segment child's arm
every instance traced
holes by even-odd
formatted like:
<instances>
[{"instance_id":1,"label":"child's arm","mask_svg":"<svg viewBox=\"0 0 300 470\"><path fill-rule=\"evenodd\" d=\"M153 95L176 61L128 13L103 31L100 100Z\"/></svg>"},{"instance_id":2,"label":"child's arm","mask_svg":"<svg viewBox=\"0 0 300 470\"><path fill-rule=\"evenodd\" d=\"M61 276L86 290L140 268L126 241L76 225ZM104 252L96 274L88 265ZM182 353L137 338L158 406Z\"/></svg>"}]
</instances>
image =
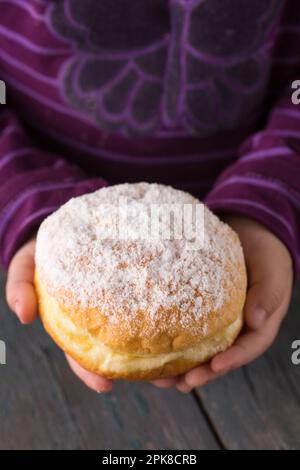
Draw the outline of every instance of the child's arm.
<instances>
[{"instance_id":1,"label":"child's arm","mask_svg":"<svg viewBox=\"0 0 300 470\"><path fill-rule=\"evenodd\" d=\"M275 236L263 226L251 219L239 215L233 216L228 215L224 218L239 234L244 250L248 273L248 291L246 304L244 309L245 321L245 326L242 333L233 346L226 351L217 355L207 364L197 367L183 376L170 380L155 381L155 385L166 388L175 385L181 392L189 392L192 388L201 386L215 379L233 369L241 367L259 357L272 344L276 337L289 306L293 281L292 259L285 245Z\"/></svg>"},{"instance_id":2,"label":"child's arm","mask_svg":"<svg viewBox=\"0 0 300 470\"><path fill-rule=\"evenodd\" d=\"M250 137L240 149L240 159L223 173L206 200L211 209L226 217L227 221L239 234L244 248L248 272L248 293L245 308L246 327L232 348L218 355L209 364L197 368L182 377L167 381L160 381L157 385L165 387L176 385L179 390L187 392L194 387L200 386L226 372L246 364L260 356L272 343L276 337L282 321L288 310L293 280L300 273L300 107L292 104L292 81L300 79L299 38L300 13L299 2L292 0L285 2L285 7L279 29L276 33L274 53L274 64L269 85L276 95L282 97L270 112L268 122L262 131Z\"/></svg>"},{"instance_id":3,"label":"child's arm","mask_svg":"<svg viewBox=\"0 0 300 470\"><path fill-rule=\"evenodd\" d=\"M9 305L23 323L31 323L37 315L37 303L33 284L35 239L30 239L43 219L72 197L96 190L105 184L101 178L89 178L77 167L69 163L60 157L43 151L34 146L27 136L15 114L6 108L1 108L0 113L0 250L2 265L9 266L6 293L7 300ZM87 372L73 361L67 358L72 369L78 377L94 390L102 391L111 389L111 382L98 376Z\"/></svg>"},{"instance_id":4,"label":"child's arm","mask_svg":"<svg viewBox=\"0 0 300 470\"><path fill-rule=\"evenodd\" d=\"M290 300L293 278L299 275L300 267L300 109L293 105L289 96L278 103L271 113L266 128L261 132L251 137L241 149L241 158L223 173L206 200L211 209L219 213L239 234L244 248L249 282L245 311L246 328L233 347L227 351L216 356L209 364L197 368L180 378L155 382L157 386L168 387L174 385L181 391L186 392L216 378L226 372L246 364L257 358L270 346L277 336L281 323L287 312Z\"/></svg>"},{"instance_id":5,"label":"child's arm","mask_svg":"<svg viewBox=\"0 0 300 470\"><path fill-rule=\"evenodd\" d=\"M7 267L14 253L30 236L36 229L44 218L72 197L98 189L106 183L100 178L88 178L80 168L68 162L61 157L41 150L30 141L16 115L6 107L2 106L0 110L0 254L2 264Z\"/></svg>"},{"instance_id":6,"label":"child's arm","mask_svg":"<svg viewBox=\"0 0 300 470\"><path fill-rule=\"evenodd\" d=\"M278 102L271 112L267 125L264 130L252 136L240 149L240 159L223 173L210 193L206 201L212 210L219 212L235 213L242 214L259 222L266 227L286 245L292 256L294 264L295 277L300 273L300 120L300 108L292 104L290 95Z\"/></svg>"}]
</instances>

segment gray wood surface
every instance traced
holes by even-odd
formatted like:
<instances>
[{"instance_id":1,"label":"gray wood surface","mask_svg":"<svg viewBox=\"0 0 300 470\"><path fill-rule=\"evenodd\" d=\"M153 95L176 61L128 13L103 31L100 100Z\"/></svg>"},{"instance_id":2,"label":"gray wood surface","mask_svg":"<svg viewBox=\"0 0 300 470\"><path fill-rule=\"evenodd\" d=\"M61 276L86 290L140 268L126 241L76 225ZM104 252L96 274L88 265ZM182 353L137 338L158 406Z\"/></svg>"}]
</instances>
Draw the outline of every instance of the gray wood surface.
<instances>
[{"instance_id":1,"label":"gray wood surface","mask_svg":"<svg viewBox=\"0 0 300 470\"><path fill-rule=\"evenodd\" d=\"M118 383L114 392L109 395L99 395L87 389L70 371L62 354L44 331L39 321L30 326L22 326L6 305L4 297L4 277L2 274L0 284L0 339L6 341L7 353L7 364L0 367L0 449L185 449L211 449L220 448L205 416L191 394L183 396L175 391L161 391L148 384L134 384Z\"/></svg>"},{"instance_id":2,"label":"gray wood surface","mask_svg":"<svg viewBox=\"0 0 300 470\"><path fill-rule=\"evenodd\" d=\"M291 345L295 339L300 339L300 285L298 284L294 291L293 300L288 315L274 344L262 357L250 365L232 373L196 392L216 430L220 440L225 448L236 449L300 449L300 366L293 365L291 359L292 350Z\"/></svg>"},{"instance_id":3,"label":"gray wood surface","mask_svg":"<svg viewBox=\"0 0 300 470\"><path fill-rule=\"evenodd\" d=\"M300 366L293 366L290 360L292 340L300 337L300 289L295 290L293 304L288 318L276 343L266 355L255 363L192 394L182 395L175 391L159 390L148 384L134 384L118 383L113 393L109 395L99 395L88 390L69 370L63 355L44 331L39 321L30 326L22 326L6 306L4 295L4 274L0 278L0 339L6 341L7 353L7 364L0 367L0 449L176 449L180 450L205 449L300 448Z\"/></svg>"}]
</instances>

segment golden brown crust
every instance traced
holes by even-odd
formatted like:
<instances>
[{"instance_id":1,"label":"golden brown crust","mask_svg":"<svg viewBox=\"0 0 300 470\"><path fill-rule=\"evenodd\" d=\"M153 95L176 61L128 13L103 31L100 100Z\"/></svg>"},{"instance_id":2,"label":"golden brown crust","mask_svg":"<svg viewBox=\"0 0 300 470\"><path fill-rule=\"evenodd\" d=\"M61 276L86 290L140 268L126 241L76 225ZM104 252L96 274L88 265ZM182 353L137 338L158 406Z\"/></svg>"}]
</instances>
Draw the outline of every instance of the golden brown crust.
<instances>
[{"instance_id":1,"label":"golden brown crust","mask_svg":"<svg viewBox=\"0 0 300 470\"><path fill-rule=\"evenodd\" d=\"M68 349L51 327L50 323L47 320L47 316L43 313L41 308L40 313L45 329L59 347L67 354L75 360L84 368L89 371L100 375L108 379L115 379L131 381L139 381L152 380L160 378L165 378L179 375L191 369L199 364L197 361L189 361L179 358L165 364L163 366L152 369L138 369L129 372L125 369L122 371L116 371L112 370L108 371L102 368L91 361L88 358L76 353L73 349Z\"/></svg>"},{"instance_id":2,"label":"golden brown crust","mask_svg":"<svg viewBox=\"0 0 300 470\"><path fill-rule=\"evenodd\" d=\"M218 330L214 329L214 334L200 339L194 349L189 346L180 352L172 352L166 355L158 353L141 356L132 356L128 350L123 355L119 350L115 353L102 344L97 336L92 335L89 331L83 329L70 320L69 312L62 310L55 298L50 295L36 273L35 278L35 284L38 296L40 314L46 330L60 347L86 369L111 379L142 380L148 380L173 376L183 373L201 363L205 362L217 353L228 348L236 338L242 326L242 317L241 313L233 317L233 321Z\"/></svg>"},{"instance_id":3,"label":"golden brown crust","mask_svg":"<svg viewBox=\"0 0 300 470\"><path fill-rule=\"evenodd\" d=\"M211 304L209 314L195 319L183 328L181 318L180 306L171 310L165 310L161 309L156 322L149 322L149 314L145 311L139 311L136 315L137 321L131 323L121 314L117 323L112 323L108 314L102 313L100 308L83 308L78 305L70 292L65 291L56 293L56 299L59 303L61 310L68 315L75 325L85 330L97 340L112 349L121 352L133 354L159 354L180 351L197 344L203 339L213 335L235 321L242 310L245 300L247 279L244 260L242 260L233 267L228 263L225 277L228 281L228 287L224 286L225 291L231 289L230 293L220 308L214 311ZM232 243L239 243L237 235L231 230ZM209 302L209 300L203 296L203 302ZM236 276L233 284L231 276ZM173 322L167 321L172 317ZM232 291L232 284L236 286Z\"/></svg>"},{"instance_id":4,"label":"golden brown crust","mask_svg":"<svg viewBox=\"0 0 300 470\"><path fill-rule=\"evenodd\" d=\"M41 316L48 332L61 347L87 369L109 377L137 380L177 375L196 365L205 361L232 344L242 325L242 311L246 294L246 273L242 249L237 234L191 195L167 186L143 183L112 186L71 200L43 222L38 232L35 257L36 267L35 282ZM176 222L176 228L181 228L186 204L196 213L188 223L193 235L175 232L173 211L179 209L180 224ZM152 239L149 233L149 218L154 204L159 206L159 238ZM128 234L128 207L144 218L131 222ZM120 222L117 234L110 230L114 225L113 220ZM125 198L126 204L119 203Z\"/></svg>"},{"instance_id":5,"label":"golden brown crust","mask_svg":"<svg viewBox=\"0 0 300 470\"><path fill-rule=\"evenodd\" d=\"M246 292L246 274L242 248L237 235L229 226L223 223L193 196L166 186L145 183L112 186L71 200L43 222L38 232L35 257L36 265L36 286L43 317L53 335L57 337L64 347L76 354L76 346L86 362L91 351L85 352L85 345L94 350L95 356L88 367L93 367L93 362L117 359L124 362L126 357L133 356L135 364L143 360L152 361L153 355L158 358L160 366L179 357L186 359L187 351L199 347L208 339L217 337L222 331L226 332L238 320L244 304ZM186 203L202 217L188 221L196 242L191 242L188 233L173 234L174 218L169 210L174 204L183 218ZM153 204L158 205L162 211L159 215L161 236L155 239L149 238L147 214L152 215ZM118 234L111 233L112 221L121 222L125 217L126 225L129 206L146 221L146 225L137 221L130 222L130 237L127 233L127 227L118 226ZM227 338L220 338L220 345L226 344ZM51 315L51 306L55 308L56 318ZM126 204L120 204L120 199L125 197ZM141 235L138 229L141 225L143 229Z\"/></svg>"}]
</instances>

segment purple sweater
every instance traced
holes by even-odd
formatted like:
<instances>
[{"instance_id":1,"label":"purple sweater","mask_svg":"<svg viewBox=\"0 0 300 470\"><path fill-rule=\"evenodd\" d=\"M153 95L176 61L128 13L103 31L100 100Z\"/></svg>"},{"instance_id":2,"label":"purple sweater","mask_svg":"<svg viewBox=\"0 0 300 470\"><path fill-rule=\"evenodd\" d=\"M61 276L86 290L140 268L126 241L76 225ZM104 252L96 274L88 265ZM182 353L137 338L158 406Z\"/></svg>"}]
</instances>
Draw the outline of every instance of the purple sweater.
<instances>
[{"instance_id":1,"label":"purple sweater","mask_svg":"<svg viewBox=\"0 0 300 470\"><path fill-rule=\"evenodd\" d=\"M300 77L300 0L8 0L0 0L0 77L7 85L7 105L0 105L0 247L2 263L7 266L14 253L48 214L72 197L96 190L105 184L142 181L166 183L190 192L202 199L215 211L231 211L241 213L260 221L286 244L293 256L296 273L300 266L300 109L291 103L291 83Z\"/></svg>"}]
</instances>

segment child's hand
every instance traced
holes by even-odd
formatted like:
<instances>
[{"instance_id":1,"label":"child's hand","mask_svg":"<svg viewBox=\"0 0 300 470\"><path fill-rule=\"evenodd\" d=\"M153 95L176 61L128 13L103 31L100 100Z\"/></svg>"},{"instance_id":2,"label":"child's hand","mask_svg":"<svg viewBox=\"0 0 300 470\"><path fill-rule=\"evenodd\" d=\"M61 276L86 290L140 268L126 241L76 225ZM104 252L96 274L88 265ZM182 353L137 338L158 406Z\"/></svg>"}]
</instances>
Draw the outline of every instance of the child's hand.
<instances>
[{"instance_id":1,"label":"child's hand","mask_svg":"<svg viewBox=\"0 0 300 470\"><path fill-rule=\"evenodd\" d=\"M226 220L239 234L244 250L248 272L248 294L244 311L246 324L243 332L232 347L228 350L215 356L208 364L197 367L183 376L177 378L154 381L157 386L167 388L175 385L181 392L189 392L192 388L201 386L231 370L248 363L260 356L272 343L276 337L282 321L287 312L290 300L293 280L293 272L291 256L283 243L262 226L254 221L242 216L227 216ZM10 264L6 289L7 302L16 313L22 323L31 323L37 315L37 301L33 284L35 240L31 240L18 251ZM76 375L91 388L98 391L110 391L112 387L112 382L94 374L87 372L72 359L67 357L69 364Z\"/></svg>"},{"instance_id":2,"label":"child's hand","mask_svg":"<svg viewBox=\"0 0 300 470\"><path fill-rule=\"evenodd\" d=\"M231 348L224 352L217 355L208 363L194 369L182 376L171 379L158 380L152 383L164 389L175 385L180 392L189 392L195 387L201 386L234 369L241 367L259 357L272 344L276 337L282 321L286 314L290 302L293 279L293 270L291 256L283 243L265 228L253 220L240 216L227 216L223 219L239 234L244 250L248 273L248 291L246 303L244 310L246 324L243 331Z\"/></svg>"},{"instance_id":3,"label":"child's hand","mask_svg":"<svg viewBox=\"0 0 300 470\"><path fill-rule=\"evenodd\" d=\"M25 324L32 323L38 314L37 300L33 283L34 271L34 263L35 239L32 239L19 250L11 261L8 272L8 278L6 286L6 295L7 301L11 309L15 311L21 322ZM88 387L98 392L106 392L111 390L112 386L112 382L95 374L88 372L80 366L71 358L67 356L67 359L72 370Z\"/></svg>"}]
</instances>

